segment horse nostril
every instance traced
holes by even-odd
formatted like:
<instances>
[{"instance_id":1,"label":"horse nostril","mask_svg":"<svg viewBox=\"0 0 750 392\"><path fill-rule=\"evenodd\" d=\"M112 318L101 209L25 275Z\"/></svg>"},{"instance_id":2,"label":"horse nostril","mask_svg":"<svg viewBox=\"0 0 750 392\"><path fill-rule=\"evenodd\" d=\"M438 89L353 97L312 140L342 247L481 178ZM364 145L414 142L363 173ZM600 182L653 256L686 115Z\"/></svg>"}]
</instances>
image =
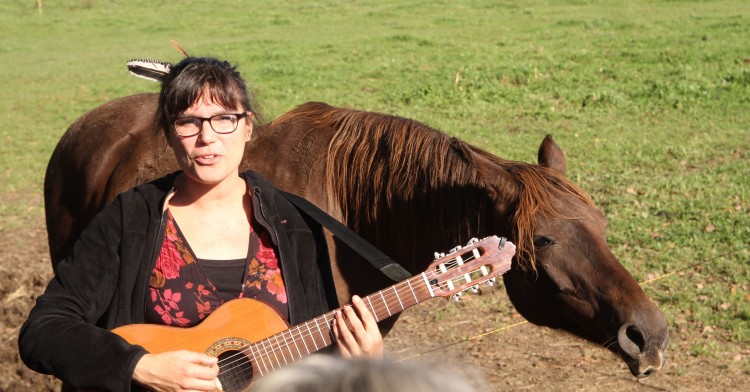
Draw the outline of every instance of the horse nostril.
<instances>
[{"instance_id":1,"label":"horse nostril","mask_svg":"<svg viewBox=\"0 0 750 392\"><path fill-rule=\"evenodd\" d=\"M626 328L625 334L628 339L638 347L638 350L642 352L645 346L645 340L641 330L634 326L630 326Z\"/></svg>"}]
</instances>

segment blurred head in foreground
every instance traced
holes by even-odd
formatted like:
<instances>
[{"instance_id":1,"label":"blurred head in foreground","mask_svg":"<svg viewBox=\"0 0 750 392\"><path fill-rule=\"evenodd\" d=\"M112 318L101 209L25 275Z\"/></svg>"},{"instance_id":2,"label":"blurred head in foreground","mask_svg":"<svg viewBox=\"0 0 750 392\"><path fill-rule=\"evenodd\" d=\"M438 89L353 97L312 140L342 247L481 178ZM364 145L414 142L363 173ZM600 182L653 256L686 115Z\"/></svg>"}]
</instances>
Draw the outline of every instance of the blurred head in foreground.
<instances>
[{"instance_id":1,"label":"blurred head in foreground","mask_svg":"<svg viewBox=\"0 0 750 392\"><path fill-rule=\"evenodd\" d=\"M411 362L395 362L388 360L378 360L366 358L347 360L340 357L328 355L314 355L302 361L274 372L258 381L251 390L255 392L408 392L473 392L477 391L458 375L444 372Z\"/></svg>"}]
</instances>

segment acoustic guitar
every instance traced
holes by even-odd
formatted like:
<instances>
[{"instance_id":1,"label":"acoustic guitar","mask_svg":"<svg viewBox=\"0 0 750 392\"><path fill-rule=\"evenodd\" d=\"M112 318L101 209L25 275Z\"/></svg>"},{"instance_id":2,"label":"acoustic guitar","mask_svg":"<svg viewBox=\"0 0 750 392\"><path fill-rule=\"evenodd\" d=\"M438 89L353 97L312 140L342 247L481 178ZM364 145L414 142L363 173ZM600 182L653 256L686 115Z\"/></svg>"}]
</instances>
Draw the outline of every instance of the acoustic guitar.
<instances>
[{"instance_id":1,"label":"acoustic guitar","mask_svg":"<svg viewBox=\"0 0 750 392\"><path fill-rule=\"evenodd\" d=\"M112 331L132 344L140 345L151 353L157 353L183 349L205 353L218 358L219 373L216 391L237 392L248 390L253 381L274 370L331 345L335 342L331 328L335 310L290 328L282 318L270 307L261 302L251 299L237 299L226 302L199 324L193 327L187 328L148 324L137 324L120 327ZM508 270L515 252L515 245L493 235L482 240L473 239L464 247L456 247L447 254L436 254L436 259L425 272L370 295L362 299L378 321L385 319L430 298L456 296L469 289L477 290L479 283L494 283L495 278Z\"/></svg>"}]
</instances>

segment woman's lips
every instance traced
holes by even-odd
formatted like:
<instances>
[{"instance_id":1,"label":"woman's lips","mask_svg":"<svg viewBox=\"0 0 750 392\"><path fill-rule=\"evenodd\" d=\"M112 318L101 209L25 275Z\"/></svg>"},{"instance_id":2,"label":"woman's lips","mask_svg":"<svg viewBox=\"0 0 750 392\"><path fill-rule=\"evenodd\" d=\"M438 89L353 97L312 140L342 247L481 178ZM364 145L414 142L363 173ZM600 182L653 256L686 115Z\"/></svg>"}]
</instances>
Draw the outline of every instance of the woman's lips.
<instances>
[{"instance_id":1,"label":"woman's lips","mask_svg":"<svg viewBox=\"0 0 750 392\"><path fill-rule=\"evenodd\" d=\"M209 165L213 164L217 162L221 159L222 156L217 154L201 154L203 155L196 156L195 161L200 164L203 165Z\"/></svg>"}]
</instances>

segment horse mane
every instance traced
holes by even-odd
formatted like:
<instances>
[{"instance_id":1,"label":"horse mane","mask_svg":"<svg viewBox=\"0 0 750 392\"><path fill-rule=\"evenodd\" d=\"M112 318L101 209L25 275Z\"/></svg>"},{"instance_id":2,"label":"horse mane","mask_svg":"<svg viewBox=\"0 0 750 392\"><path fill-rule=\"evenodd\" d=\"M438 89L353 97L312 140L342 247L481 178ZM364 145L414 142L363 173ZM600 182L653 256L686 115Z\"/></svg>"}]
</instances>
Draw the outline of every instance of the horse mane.
<instances>
[{"instance_id":1,"label":"horse mane","mask_svg":"<svg viewBox=\"0 0 750 392\"><path fill-rule=\"evenodd\" d=\"M593 204L587 195L563 176L545 167L500 158L414 120L385 114L334 107L321 103L308 103L275 119L274 124L302 117L318 126L331 127L336 130L328 146L325 171L325 186L329 210L338 208L341 212L344 223L370 240L386 239L395 232L403 234L402 226L429 216L439 233L454 240L466 240L484 229L494 233L494 223L487 216L497 217L496 202L488 195L493 179L481 178L473 162L472 153L480 154L511 174L521 188L512 220L513 239L516 244L519 264L524 268L536 269L533 244L534 216L537 212L565 218L565 213L556 209L552 201L568 193L589 204ZM414 233L414 238L428 233ZM382 224L373 225L376 220Z\"/></svg>"}]
</instances>

